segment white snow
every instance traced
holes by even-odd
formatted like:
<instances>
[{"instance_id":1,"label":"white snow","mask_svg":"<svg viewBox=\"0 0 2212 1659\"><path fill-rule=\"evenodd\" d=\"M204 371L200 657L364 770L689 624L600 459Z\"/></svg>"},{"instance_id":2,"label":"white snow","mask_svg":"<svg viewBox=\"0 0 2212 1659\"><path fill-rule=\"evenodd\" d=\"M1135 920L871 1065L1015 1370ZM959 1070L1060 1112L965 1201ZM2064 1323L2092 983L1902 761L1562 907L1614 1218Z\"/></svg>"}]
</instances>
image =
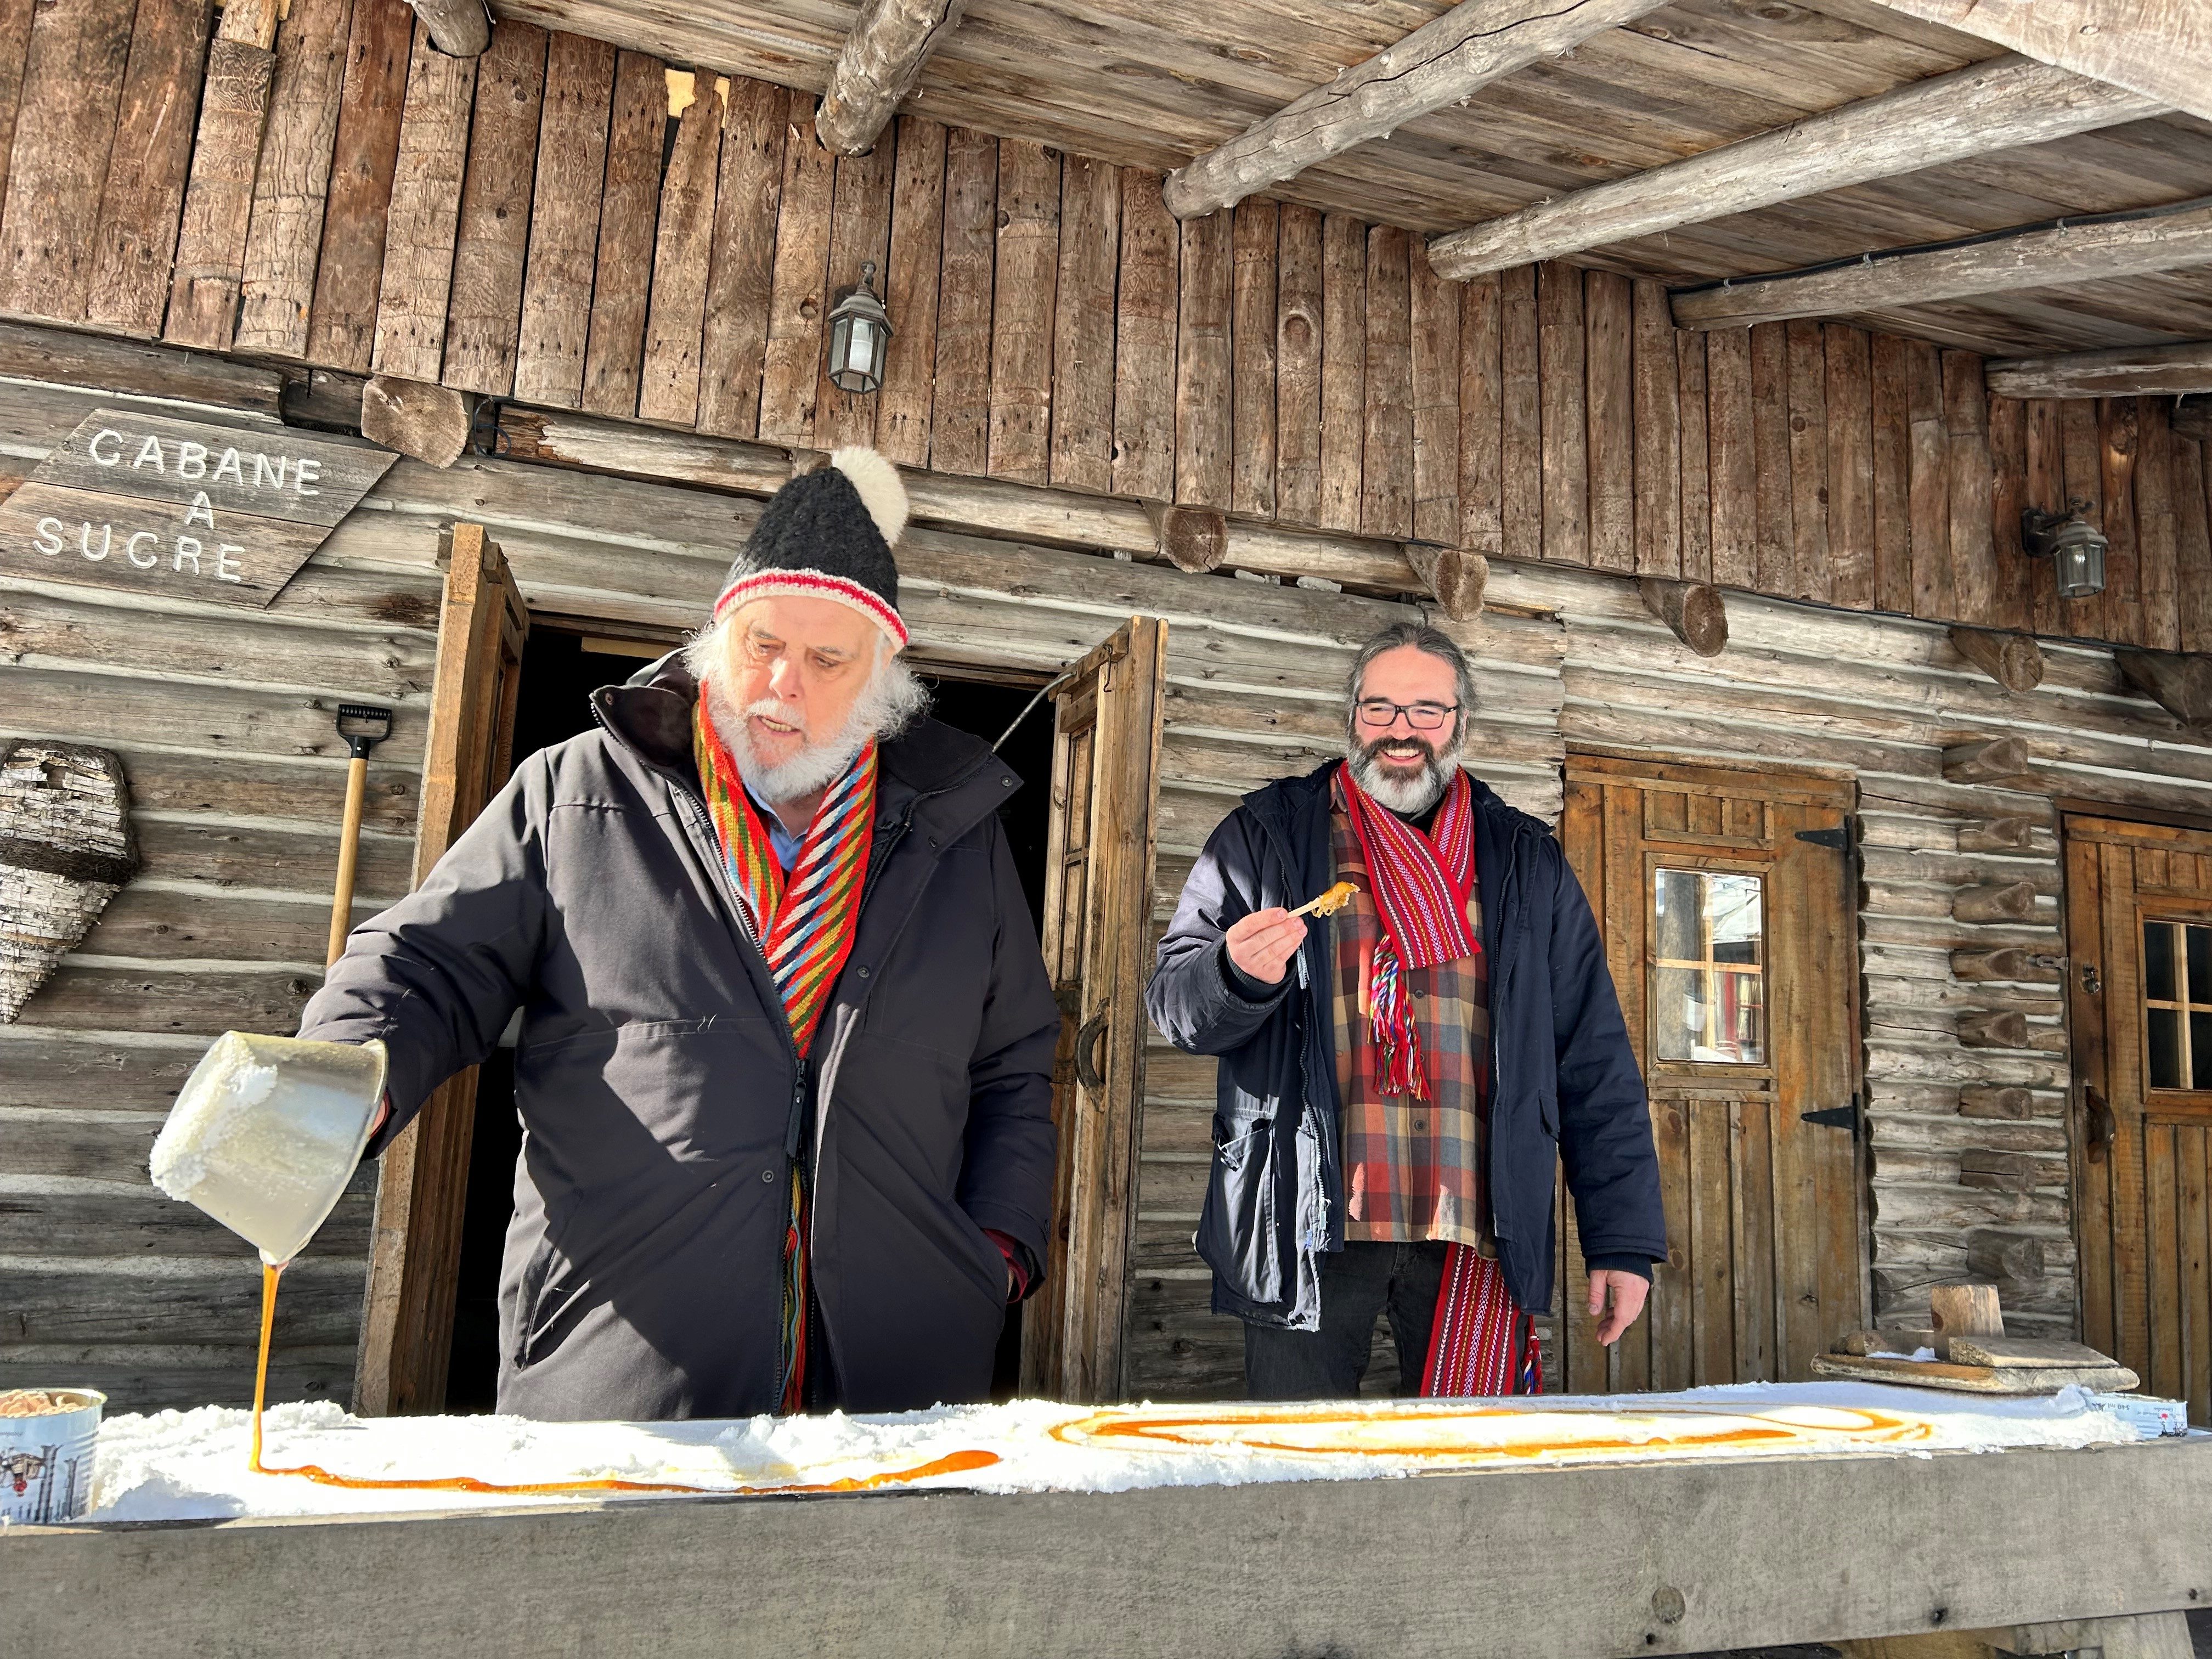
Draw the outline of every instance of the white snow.
<instances>
[{"instance_id":1,"label":"white snow","mask_svg":"<svg viewBox=\"0 0 2212 1659\"><path fill-rule=\"evenodd\" d=\"M1230 1404L1089 1408L1034 1401L904 1413L641 1424L536 1422L513 1417L353 1418L330 1402L279 1405L267 1412L264 1461L274 1468L312 1463L353 1478L423 1480L463 1476L500 1486L609 1479L678 1483L726 1492L786 1489L901 1474L958 1453L988 1453L996 1461L902 1485L993 1492L1117 1491L1155 1486L1370 1478L1492 1467L1748 1456L1899 1455L2132 1443L2137 1431L2075 1389L2038 1400L1974 1397L1848 1382L1711 1388L1673 1395L1481 1401L1368 1401L1289 1407ZM123 1522L410 1511L576 1502L572 1497L415 1490L358 1491L248 1470L249 1413L211 1407L112 1419L100 1431L90 1520Z\"/></svg>"}]
</instances>

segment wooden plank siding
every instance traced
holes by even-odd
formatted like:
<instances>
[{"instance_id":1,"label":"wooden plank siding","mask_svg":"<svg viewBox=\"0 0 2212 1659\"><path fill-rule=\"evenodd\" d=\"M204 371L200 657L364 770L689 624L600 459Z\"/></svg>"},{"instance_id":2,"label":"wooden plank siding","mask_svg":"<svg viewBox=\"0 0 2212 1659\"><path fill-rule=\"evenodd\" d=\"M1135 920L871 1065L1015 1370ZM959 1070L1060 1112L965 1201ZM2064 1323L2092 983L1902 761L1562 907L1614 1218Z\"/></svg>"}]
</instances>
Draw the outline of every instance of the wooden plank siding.
<instances>
[{"instance_id":1,"label":"wooden plank siding","mask_svg":"<svg viewBox=\"0 0 2212 1659\"><path fill-rule=\"evenodd\" d=\"M1978 357L1847 325L1805 321L1692 335L1674 331L1658 285L1559 264L1451 285L1433 276L1416 234L1259 198L1214 219L1178 225L1161 204L1159 174L908 116L870 155L838 160L812 137L815 96L505 21L482 61L448 60L410 32L404 0L297 0L266 49L237 39L209 48L201 149L266 107L259 173L241 172L230 139L197 197L184 190L185 147L137 137L158 64L195 57L188 28L94 25L84 7L51 42L0 8L0 121L14 40L25 54L23 107L62 96L56 76L90 76L96 95L69 106L78 143L52 143L48 118L17 128L0 220L0 281L22 314L149 333L165 307L172 337L357 373L368 368L521 400L805 448L872 440L905 465L1222 509L1244 519L1667 577L1853 609L2176 649L2212 629L2202 445L2173 434L2154 399L2016 404L1983 392ZM2106 594L2062 603L2019 544L2021 508L2084 500L2110 541ZM837 392L825 375L826 314L871 259L894 327L885 386L869 398ZM50 234L38 203L94 190L112 137L96 239ZM165 250L181 235L173 293ZM672 118L672 84L696 101Z\"/></svg>"}]
</instances>

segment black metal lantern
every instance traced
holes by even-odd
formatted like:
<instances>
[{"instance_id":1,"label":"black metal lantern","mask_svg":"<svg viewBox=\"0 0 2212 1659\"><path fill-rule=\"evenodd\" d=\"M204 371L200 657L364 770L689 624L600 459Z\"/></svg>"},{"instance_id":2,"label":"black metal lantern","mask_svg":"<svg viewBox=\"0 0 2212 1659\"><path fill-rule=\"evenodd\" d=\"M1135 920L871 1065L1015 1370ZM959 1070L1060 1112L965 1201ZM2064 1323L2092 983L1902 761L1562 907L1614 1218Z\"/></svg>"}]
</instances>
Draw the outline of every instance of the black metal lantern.
<instances>
[{"instance_id":1,"label":"black metal lantern","mask_svg":"<svg viewBox=\"0 0 2212 1659\"><path fill-rule=\"evenodd\" d=\"M834 385L846 392L864 394L875 392L881 385L887 356L888 340L892 331L884 308L872 289L875 263L864 262L861 283L842 295L830 313L830 375Z\"/></svg>"},{"instance_id":2,"label":"black metal lantern","mask_svg":"<svg viewBox=\"0 0 2212 1659\"><path fill-rule=\"evenodd\" d=\"M2086 519L2089 505L2081 500L2069 503L2069 513L2063 517L2033 507L2022 510L2023 548L2029 555L2052 558L2057 580L2057 595L2061 599L2082 599L2100 593L2106 586L2106 538Z\"/></svg>"}]
</instances>

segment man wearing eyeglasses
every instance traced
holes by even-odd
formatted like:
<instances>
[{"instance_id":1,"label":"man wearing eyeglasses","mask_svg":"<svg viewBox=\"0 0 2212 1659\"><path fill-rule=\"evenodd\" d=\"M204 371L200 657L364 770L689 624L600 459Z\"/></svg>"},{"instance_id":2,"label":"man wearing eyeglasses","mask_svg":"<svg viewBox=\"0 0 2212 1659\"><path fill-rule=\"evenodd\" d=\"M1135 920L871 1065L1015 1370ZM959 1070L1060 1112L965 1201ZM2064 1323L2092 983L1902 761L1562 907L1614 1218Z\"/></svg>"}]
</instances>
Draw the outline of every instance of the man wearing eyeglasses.
<instances>
[{"instance_id":1,"label":"man wearing eyeglasses","mask_svg":"<svg viewBox=\"0 0 2212 1659\"><path fill-rule=\"evenodd\" d=\"M1657 1164L1643 1085L1587 899L1545 824L1508 806L1461 767L1474 681L1463 653L1437 629L1401 623L1366 642L1352 668L1343 760L1255 791L1215 830L1188 880L1147 993L1152 1019L1179 1048L1219 1057L1212 1160L1194 1244L1213 1273L1212 1309L1244 1321L1247 1389L1255 1399L1344 1398L1359 1393L1378 1316L1389 1319L1404 1395L1537 1393L1543 1384L1531 1315L1548 1310L1553 1275L1553 1171L1563 1162L1589 1276L1589 1304L1601 1343L1615 1342L1643 1310L1652 1262L1668 1254ZM1351 890L1340 909L1301 913L1340 883Z\"/></svg>"}]
</instances>

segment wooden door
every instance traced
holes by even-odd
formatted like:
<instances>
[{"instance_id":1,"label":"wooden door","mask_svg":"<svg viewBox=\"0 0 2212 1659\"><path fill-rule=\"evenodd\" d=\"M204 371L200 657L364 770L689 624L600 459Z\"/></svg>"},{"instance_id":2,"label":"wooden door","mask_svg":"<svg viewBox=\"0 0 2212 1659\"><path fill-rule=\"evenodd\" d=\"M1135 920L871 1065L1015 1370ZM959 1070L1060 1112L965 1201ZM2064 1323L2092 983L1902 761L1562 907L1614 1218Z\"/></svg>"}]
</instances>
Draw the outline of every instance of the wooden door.
<instances>
[{"instance_id":1,"label":"wooden door","mask_svg":"<svg viewBox=\"0 0 2212 1659\"><path fill-rule=\"evenodd\" d=\"M1598 918L1629 1030L1647 1080L1665 1197L1670 1259L1657 1267L1645 1317L1609 1351L1596 1344L1578 1235L1560 1182L1559 1342L1546 1359L1549 1387L1601 1393L1808 1376L1810 1358L1868 1320L1869 1254L1857 1149L1856 958L1845 823L1853 789L1839 781L1790 773L1576 754L1569 758L1562 840Z\"/></svg>"},{"instance_id":2,"label":"wooden door","mask_svg":"<svg viewBox=\"0 0 2212 1659\"><path fill-rule=\"evenodd\" d=\"M2212 1210L2206 1195L2212 1176L2212 833L2071 814L2065 819L2069 1003L2075 1065L2071 1158L2084 1340L2135 1370L2149 1393L2189 1401L2192 1423L2212 1425Z\"/></svg>"},{"instance_id":3,"label":"wooden door","mask_svg":"<svg viewBox=\"0 0 2212 1659\"><path fill-rule=\"evenodd\" d=\"M1137 617L1073 667L1057 690L1043 950L1064 1016L1053 1108L1059 1134L1054 1216L1045 1285L1024 1309L1022 1389L1026 1395L1103 1402L1121 1398L1123 1324L1146 1021L1142 998L1149 966L1166 623Z\"/></svg>"},{"instance_id":4,"label":"wooden door","mask_svg":"<svg viewBox=\"0 0 2212 1659\"><path fill-rule=\"evenodd\" d=\"M442 1084L382 1155L353 1409L363 1415L435 1413L444 1403L477 1085L474 1067ZM451 532L414 868L416 885L505 782L512 768L512 738L528 614L501 550L476 524L457 524Z\"/></svg>"}]
</instances>

